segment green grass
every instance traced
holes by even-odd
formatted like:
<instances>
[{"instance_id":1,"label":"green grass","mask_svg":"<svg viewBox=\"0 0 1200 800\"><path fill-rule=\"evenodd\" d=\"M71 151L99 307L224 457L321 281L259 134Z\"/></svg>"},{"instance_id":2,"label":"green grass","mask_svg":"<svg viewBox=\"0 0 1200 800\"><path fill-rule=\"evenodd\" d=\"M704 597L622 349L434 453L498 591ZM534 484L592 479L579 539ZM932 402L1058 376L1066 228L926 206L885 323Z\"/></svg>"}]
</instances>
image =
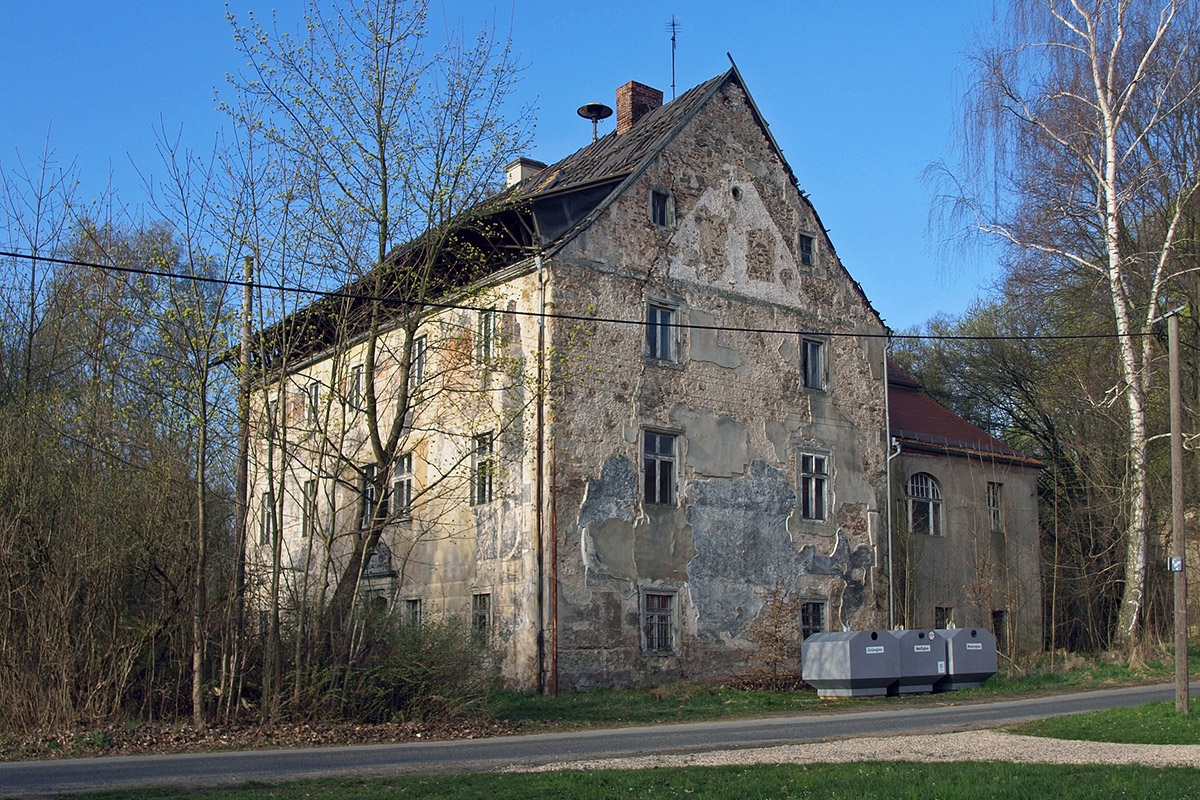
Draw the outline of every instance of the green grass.
<instances>
[{"instance_id":1,"label":"green grass","mask_svg":"<svg viewBox=\"0 0 1200 800\"><path fill-rule=\"evenodd\" d=\"M1151 703L1132 708L1117 708L1077 715L1057 717L1025 723L1007 728L1012 733L1062 739L1137 744L1200 744L1200 708L1193 702L1187 715L1176 713L1174 701Z\"/></svg>"},{"instance_id":2,"label":"green grass","mask_svg":"<svg viewBox=\"0 0 1200 800\"><path fill-rule=\"evenodd\" d=\"M444 776L408 776L388 779L307 781L275 786L255 785L232 789L188 792L152 792L82 795L88 798L176 798L235 800L294 797L364 800L379 798L484 798L498 800L569 796L574 800L620 797L757 798L872 798L955 799L1052 797L1059 798L1107 798L1117 796L1148 798L1200 798L1200 770L1121 766L1071 766L1012 764L995 762L938 764L896 762L829 765L766 765L700 768L669 768L627 771L567 771L527 774L475 774Z\"/></svg>"}]
</instances>

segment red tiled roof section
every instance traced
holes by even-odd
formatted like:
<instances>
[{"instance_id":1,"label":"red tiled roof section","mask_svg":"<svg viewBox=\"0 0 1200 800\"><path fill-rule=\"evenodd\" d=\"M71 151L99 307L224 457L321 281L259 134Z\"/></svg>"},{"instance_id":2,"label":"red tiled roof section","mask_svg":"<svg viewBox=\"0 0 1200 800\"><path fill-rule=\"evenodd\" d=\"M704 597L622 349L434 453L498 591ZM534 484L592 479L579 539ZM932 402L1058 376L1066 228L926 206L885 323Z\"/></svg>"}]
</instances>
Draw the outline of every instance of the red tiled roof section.
<instances>
[{"instance_id":1,"label":"red tiled roof section","mask_svg":"<svg viewBox=\"0 0 1200 800\"><path fill-rule=\"evenodd\" d=\"M889 427L893 438L918 445L942 450L965 451L985 456L991 456L1031 466L1043 466L1036 460L1025 456L998 439L959 416L924 393L919 383L900 368L889 362L888 373Z\"/></svg>"}]
</instances>

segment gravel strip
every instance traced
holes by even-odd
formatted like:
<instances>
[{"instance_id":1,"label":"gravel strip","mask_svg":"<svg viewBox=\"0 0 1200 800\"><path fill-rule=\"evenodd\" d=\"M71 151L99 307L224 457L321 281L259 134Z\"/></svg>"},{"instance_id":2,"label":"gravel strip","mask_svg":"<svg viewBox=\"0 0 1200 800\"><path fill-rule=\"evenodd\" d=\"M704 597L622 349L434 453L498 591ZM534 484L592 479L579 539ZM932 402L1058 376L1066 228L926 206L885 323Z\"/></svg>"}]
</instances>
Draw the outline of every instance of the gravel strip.
<instances>
[{"instance_id":1,"label":"gravel strip","mask_svg":"<svg viewBox=\"0 0 1200 800\"><path fill-rule=\"evenodd\" d=\"M607 769L635 769L661 767L741 765L759 763L839 763L863 761L994 761L1061 764L1137 764L1153 766L1200 767L1200 745L1163 745L1125 744L1064 740L1015 735L990 730L943 734L861 738L761 748L726 750L692 754L652 756L558 763L524 771Z\"/></svg>"}]
</instances>

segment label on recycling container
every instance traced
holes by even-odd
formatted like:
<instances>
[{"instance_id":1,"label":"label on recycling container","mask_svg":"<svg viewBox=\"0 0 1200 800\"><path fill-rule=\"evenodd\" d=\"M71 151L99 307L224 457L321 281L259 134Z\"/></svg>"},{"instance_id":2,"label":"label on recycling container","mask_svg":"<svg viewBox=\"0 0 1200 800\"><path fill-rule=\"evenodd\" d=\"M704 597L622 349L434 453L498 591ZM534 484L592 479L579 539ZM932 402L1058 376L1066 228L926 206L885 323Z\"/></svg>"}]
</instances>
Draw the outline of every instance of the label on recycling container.
<instances>
[{"instance_id":1,"label":"label on recycling container","mask_svg":"<svg viewBox=\"0 0 1200 800\"><path fill-rule=\"evenodd\" d=\"M946 661L937 661L937 670L938 674L945 674L946 670Z\"/></svg>"},{"instance_id":2,"label":"label on recycling container","mask_svg":"<svg viewBox=\"0 0 1200 800\"><path fill-rule=\"evenodd\" d=\"M966 650L982 650L983 647L982 643L975 642L977 643L966 643Z\"/></svg>"},{"instance_id":3,"label":"label on recycling container","mask_svg":"<svg viewBox=\"0 0 1200 800\"><path fill-rule=\"evenodd\" d=\"M927 644L918 644L913 647L914 652L923 652L921 653L931 652L931 646Z\"/></svg>"},{"instance_id":4,"label":"label on recycling container","mask_svg":"<svg viewBox=\"0 0 1200 800\"><path fill-rule=\"evenodd\" d=\"M864 649L867 654L881 654L885 652L885 648L882 646L869 646Z\"/></svg>"}]
</instances>

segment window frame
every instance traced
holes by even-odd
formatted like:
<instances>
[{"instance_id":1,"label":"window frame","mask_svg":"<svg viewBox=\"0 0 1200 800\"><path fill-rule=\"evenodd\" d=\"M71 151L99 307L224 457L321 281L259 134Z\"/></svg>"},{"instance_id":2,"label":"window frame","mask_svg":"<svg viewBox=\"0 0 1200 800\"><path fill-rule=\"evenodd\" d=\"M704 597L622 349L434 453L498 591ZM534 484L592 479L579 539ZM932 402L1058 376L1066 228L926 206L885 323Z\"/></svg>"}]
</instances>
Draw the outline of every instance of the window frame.
<instances>
[{"instance_id":1,"label":"window frame","mask_svg":"<svg viewBox=\"0 0 1200 800\"><path fill-rule=\"evenodd\" d=\"M827 391L828 385L828 341L822 338L802 335L800 343L801 355L800 359L801 377L801 388L806 391Z\"/></svg>"},{"instance_id":2,"label":"window frame","mask_svg":"<svg viewBox=\"0 0 1200 800\"><path fill-rule=\"evenodd\" d=\"M350 369L347 375L346 394L346 402L349 407L355 409L361 409L363 400L363 387L364 365L361 363L351 365Z\"/></svg>"},{"instance_id":3,"label":"window frame","mask_svg":"<svg viewBox=\"0 0 1200 800\"><path fill-rule=\"evenodd\" d=\"M260 495L259 520L259 546L273 545L278 534L278 528L275 510L274 493L269 490Z\"/></svg>"},{"instance_id":4,"label":"window frame","mask_svg":"<svg viewBox=\"0 0 1200 800\"><path fill-rule=\"evenodd\" d=\"M986 499L989 523L989 530L993 532L1003 532L1003 483L990 481L986 485Z\"/></svg>"},{"instance_id":5,"label":"window frame","mask_svg":"<svg viewBox=\"0 0 1200 800\"><path fill-rule=\"evenodd\" d=\"M309 381L303 389L304 409L304 419L305 423L311 426L317 426L320 421L319 409L320 403L320 382L315 379Z\"/></svg>"},{"instance_id":6,"label":"window frame","mask_svg":"<svg viewBox=\"0 0 1200 800\"><path fill-rule=\"evenodd\" d=\"M657 587L646 587L640 591L640 642L642 653L648 656L676 656L679 652L679 593L674 590ZM665 607L659 606L651 608L652 603L657 604L665 602Z\"/></svg>"},{"instance_id":7,"label":"window frame","mask_svg":"<svg viewBox=\"0 0 1200 800\"><path fill-rule=\"evenodd\" d=\"M471 593L470 626L472 636L482 643L490 643L494 616L491 591L479 591Z\"/></svg>"},{"instance_id":8,"label":"window frame","mask_svg":"<svg viewBox=\"0 0 1200 800\"><path fill-rule=\"evenodd\" d=\"M400 453L396 458L393 467L392 485L389 509L390 513L394 516L407 519L411 517L414 482L413 469L413 452Z\"/></svg>"},{"instance_id":9,"label":"window frame","mask_svg":"<svg viewBox=\"0 0 1200 800\"><path fill-rule=\"evenodd\" d=\"M318 499L318 482L315 478L303 481L301 488L301 529L302 537L307 540L316 533L317 525Z\"/></svg>"},{"instance_id":10,"label":"window frame","mask_svg":"<svg viewBox=\"0 0 1200 800\"><path fill-rule=\"evenodd\" d=\"M674 193L663 187L655 185L650 187L647 202L647 216L649 221L653 226L666 229L674 229L676 220Z\"/></svg>"},{"instance_id":11,"label":"window frame","mask_svg":"<svg viewBox=\"0 0 1200 800\"><path fill-rule=\"evenodd\" d=\"M934 623L933 628L936 630L944 630L949 628L954 625L954 607L950 606L934 606Z\"/></svg>"},{"instance_id":12,"label":"window frame","mask_svg":"<svg viewBox=\"0 0 1200 800\"><path fill-rule=\"evenodd\" d=\"M424 622L423 615L423 602L422 598L416 597L405 598L405 609L404 624L410 627L417 628L422 627Z\"/></svg>"},{"instance_id":13,"label":"window frame","mask_svg":"<svg viewBox=\"0 0 1200 800\"><path fill-rule=\"evenodd\" d=\"M494 500L494 483L495 463L494 434L490 431L473 435L471 439L470 500L470 506L486 505Z\"/></svg>"},{"instance_id":14,"label":"window frame","mask_svg":"<svg viewBox=\"0 0 1200 800\"><path fill-rule=\"evenodd\" d=\"M421 392L427 366L428 337L424 335L414 337L411 352L408 389L410 397L418 396Z\"/></svg>"},{"instance_id":15,"label":"window frame","mask_svg":"<svg viewBox=\"0 0 1200 800\"><path fill-rule=\"evenodd\" d=\"M679 460L681 438L678 433L653 429L643 429L641 440L642 460L641 479L643 502L647 505L676 506L678 494ZM661 451L661 443L670 442L670 452ZM665 465L669 474L664 477L663 470Z\"/></svg>"},{"instance_id":16,"label":"window frame","mask_svg":"<svg viewBox=\"0 0 1200 800\"><path fill-rule=\"evenodd\" d=\"M813 233L802 231L797 233L797 258L801 266L814 267L817 265L817 237Z\"/></svg>"},{"instance_id":17,"label":"window frame","mask_svg":"<svg viewBox=\"0 0 1200 800\"><path fill-rule=\"evenodd\" d=\"M494 307L479 309L477 318L476 331L477 338L476 349L477 362L481 367L488 368L496 356L498 341L498 313Z\"/></svg>"},{"instance_id":18,"label":"window frame","mask_svg":"<svg viewBox=\"0 0 1200 800\"><path fill-rule=\"evenodd\" d=\"M828 601L823 599L811 598L800 600L800 618L799 623L801 642L813 634L826 632L828 617ZM819 621L814 624L811 615L812 610L819 610Z\"/></svg>"},{"instance_id":19,"label":"window frame","mask_svg":"<svg viewBox=\"0 0 1200 800\"><path fill-rule=\"evenodd\" d=\"M797 463L799 475L799 493L800 520L812 523L827 523L830 519L831 457L829 453L813 450L800 451L797 457Z\"/></svg>"},{"instance_id":20,"label":"window frame","mask_svg":"<svg viewBox=\"0 0 1200 800\"><path fill-rule=\"evenodd\" d=\"M907 506L909 530L911 534L936 537L945 537L944 503L939 482L932 474L925 472L916 472L909 476L905 483L905 495ZM924 506L924 513L919 516L918 511Z\"/></svg>"},{"instance_id":21,"label":"window frame","mask_svg":"<svg viewBox=\"0 0 1200 800\"><path fill-rule=\"evenodd\" d=\"M681 313L678 305L657 300L647 300L645 308L645 353L647 358L654 361L669 363L681 363Z\"/></svg>"},{"instance_id":22,"label":"window frame","mask_svg":"<svg viewBox=\"0 0 1200 800\"><path fill-rule=\"evenodd\" d=\"M375 482L376 474L376 464L367 464L362 467L362 483L360 489L360 507L359 526L360 530L369 530L374 518L378 502L385 504L384 514L386 517L386 497L381 500L377 498Z\"/></svg>"}]
</instances>

